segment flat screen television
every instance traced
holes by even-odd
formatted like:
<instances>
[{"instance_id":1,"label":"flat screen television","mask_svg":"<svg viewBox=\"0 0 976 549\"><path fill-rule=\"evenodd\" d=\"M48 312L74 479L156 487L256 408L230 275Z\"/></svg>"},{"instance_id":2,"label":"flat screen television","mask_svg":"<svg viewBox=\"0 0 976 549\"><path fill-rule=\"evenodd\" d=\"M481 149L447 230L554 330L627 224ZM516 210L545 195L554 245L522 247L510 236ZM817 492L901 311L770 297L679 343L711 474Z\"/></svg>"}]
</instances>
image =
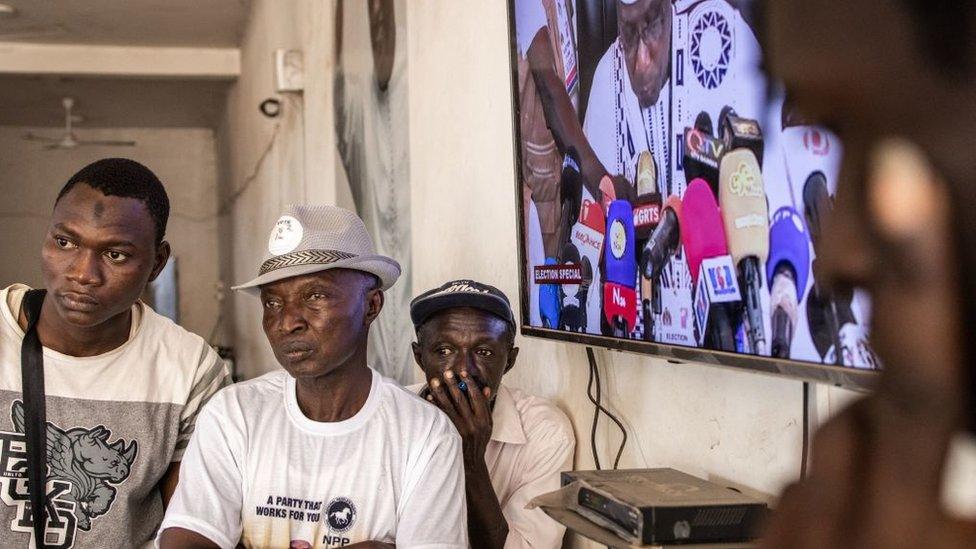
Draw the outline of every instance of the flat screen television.
<instances>
[{"instance_id":1,"label":"flat screen television","mask_svg":"<svg viewBox=\"0 0 976 549\"><path fill-rule=\"evenodd\" d=\"M864 293L828 296L813 275L821 223L832 207L843 146L829 130L805 123L790 107L779 85L765 76L750 0L509 0L509 44L511 57L521 278L522 332L527 335L663 356L671 360L701 362L781 374L858 389L870 388L881 365L868 345L870 303Z\"/></svg>"}]
</instances>

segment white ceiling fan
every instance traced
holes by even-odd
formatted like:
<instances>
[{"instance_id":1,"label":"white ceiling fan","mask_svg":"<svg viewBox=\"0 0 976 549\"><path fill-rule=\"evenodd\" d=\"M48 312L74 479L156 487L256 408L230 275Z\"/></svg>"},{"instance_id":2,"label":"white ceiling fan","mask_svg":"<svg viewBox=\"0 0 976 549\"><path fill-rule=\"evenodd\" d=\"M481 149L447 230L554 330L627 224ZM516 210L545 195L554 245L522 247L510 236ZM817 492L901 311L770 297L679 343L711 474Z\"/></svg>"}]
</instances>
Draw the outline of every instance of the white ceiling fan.
<instances>
[{"instance_id":1,"label":"white ceiling fan","mask_svg":"<svg viewBox=\"0 0 976 549\"><path fill-rule=\"evenodd\" d=\"M51 150L69 150L74 149L80 146L135 146L137 142L129 140L83 140L76 137L73 131L72 123L81 119L71 113L74 106L74 98L66 97L61 101L65 111L65 124L64 133L59 137L50 137L38 135L29 132L22 137L26 140L40 142L49 144L44 148Z\"/></svg>"}]
</instances>

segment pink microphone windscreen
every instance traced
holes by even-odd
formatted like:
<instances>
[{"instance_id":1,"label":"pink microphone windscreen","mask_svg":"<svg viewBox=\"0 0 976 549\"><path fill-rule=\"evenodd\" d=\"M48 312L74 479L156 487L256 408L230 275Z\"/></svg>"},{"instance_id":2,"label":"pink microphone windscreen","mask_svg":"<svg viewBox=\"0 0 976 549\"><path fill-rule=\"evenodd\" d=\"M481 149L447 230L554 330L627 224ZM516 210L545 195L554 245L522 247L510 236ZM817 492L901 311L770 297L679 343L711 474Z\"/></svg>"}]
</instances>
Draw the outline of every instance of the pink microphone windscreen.
<instances>
[{"instance_id":1,"label":"pink microphone windscreen","mask_svg":"<svg viewBox=\"0 0 976 549\"><path fill-rule=\"evenodd\" d=\"M697 283L701 260L728 254L728 247L722 218L717 201L709 185L704 179L696 178L690 182L683 196L679 222L681 229L681 241L685 248L689 268L693 283Z\"/></svg>"}]
</instances>

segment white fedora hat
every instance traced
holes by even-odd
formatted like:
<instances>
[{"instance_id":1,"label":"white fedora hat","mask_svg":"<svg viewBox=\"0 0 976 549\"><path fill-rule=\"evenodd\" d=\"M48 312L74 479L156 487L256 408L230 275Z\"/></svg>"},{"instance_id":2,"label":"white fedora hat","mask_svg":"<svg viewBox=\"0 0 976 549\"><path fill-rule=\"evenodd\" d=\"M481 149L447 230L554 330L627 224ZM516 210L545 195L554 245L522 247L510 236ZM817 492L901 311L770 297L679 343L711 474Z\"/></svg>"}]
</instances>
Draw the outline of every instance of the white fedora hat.
<instances>
[{"instance_id":1,"label":"white fedora hat","mask_svg":"<svg viewBox=\"0 0 976 549\"><path fill-rule=\"evenodd\" d=\"M372 240L362 220L355 214L339 207L315 205L290 205L272 228L266 253L256 278L232 289L258 295L260 286L291 277L309 274L329 269L342 268L363 271L377 276L381 282L381 287L384 291L394 285L401 272L400 265L393 259L377 254Z\"/></svg>"}]
</instances>

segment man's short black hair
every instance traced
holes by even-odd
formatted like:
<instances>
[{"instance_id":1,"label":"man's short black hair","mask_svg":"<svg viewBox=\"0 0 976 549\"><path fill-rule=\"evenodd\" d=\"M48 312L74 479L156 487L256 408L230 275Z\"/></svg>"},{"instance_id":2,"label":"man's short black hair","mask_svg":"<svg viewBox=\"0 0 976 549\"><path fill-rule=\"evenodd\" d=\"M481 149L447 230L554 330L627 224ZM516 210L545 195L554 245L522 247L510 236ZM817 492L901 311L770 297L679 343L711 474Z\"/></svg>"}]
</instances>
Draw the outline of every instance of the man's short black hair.
<instances>
[{"instance_id":1,"label":"man's short black hair","mask_svg":"<svg viewBox=\"0 0 976 549\"><path fill-rule=\"evenodd\" d=\"M144 203L154 223L156 231L156 244L159 245L164 239L170 208L168 196L160 180L149 168L131 159L119 158L106 158L94 162L84 167L69 179L58 195L55 205L79 183L85 184L101 192L103 195L137 199Z\"/></svg>"},{"instance_id":2,"label":"man's short black hair","mask_svg":"<svg viewBox=\"0 0 976 549\"><path fill-rule=\"evenodd\" d=\"M501 321L506 325L506 330L504 334L504 338L510 348L514 347L516 332L514 326L501 317L486 311L475 309L484 314ZM445 309L432 314L426 318L420 325L416 326L416 333L418 342L422 342L423 335L432 320L453 309Z\"/></svg>"}]
</instances>

